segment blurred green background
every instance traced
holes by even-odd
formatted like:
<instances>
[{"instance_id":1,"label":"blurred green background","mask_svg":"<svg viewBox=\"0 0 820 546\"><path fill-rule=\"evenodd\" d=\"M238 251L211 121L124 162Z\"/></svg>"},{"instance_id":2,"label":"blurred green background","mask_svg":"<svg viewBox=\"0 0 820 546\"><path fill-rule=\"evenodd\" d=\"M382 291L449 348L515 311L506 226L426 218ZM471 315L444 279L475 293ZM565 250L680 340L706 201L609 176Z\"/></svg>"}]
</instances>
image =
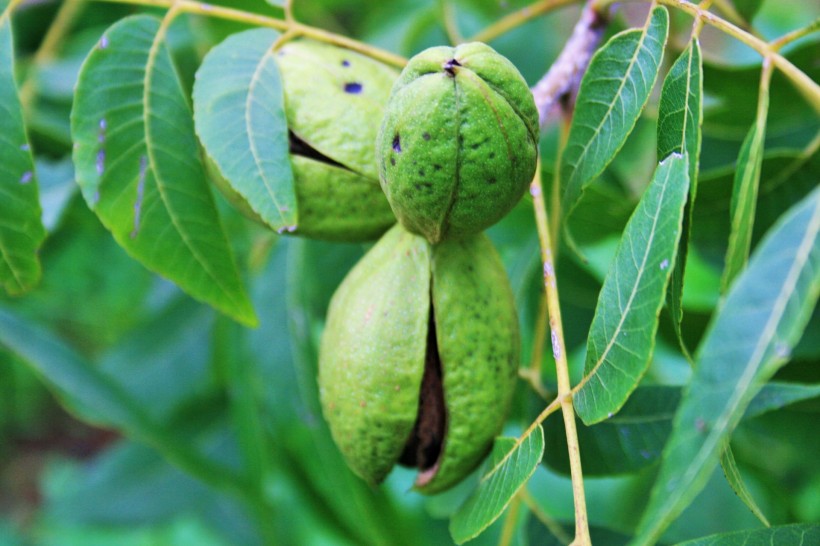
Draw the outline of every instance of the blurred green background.
<instances>
[{"instance_id":1,"label":"blurred green background","mask_svg":"<svg viewBox=\"0 0 820 546\"><path fill-rule=\"evenodd\" d=\"M30 81L34 95L26 114L38 172L48 238L40 254L45 275L38 289L16 300L0 294L0 311L25 326L26 361L0 346L0 545L262 545L259 522L265 520L277 544L451 544L446 520L475 483L475 476L451 492L428 499L410 491L414 473L397 469L380 489L371 489L347 471L320 415L315 378L317 346L329 297L366 247L278 237L250 224L223 203L219 203L261 323L255 331L241 328L146 270L118 247L77 193L70 156L69 116L74 83L82 60L108 25L142 8L89 2L51 59L32 61L60 2L24 2L14 16L19 81ZM700 189L685 294L685 337L695 347L717 302L722 258L725 254L733 163L755 111L759 60L754 52L707 28L703 35L706 103ZM574 381L581 373L585 340L600 286L620 233L655 165L655 106L652 102L625 147L579 208L572 228L590 263L581 263L562 249L557 272ZM816 434L820 404L816 399L743 422L732 443L744 479L772 523L820 522L820 435ZM446 43L439 1L302 0L294 3L298 19L409 56L428 46ZM818 154L811 153L784 187L777 174L802 155L817 133L818 119L781 76L775 74L756 228L758 236L787 208L820 180ZM542 519L560 525L571 535L573 511L560 418L547 421L547 455L527 488L539 510L518 510L513 544L558 544ZM541 268L529 197L489 233L507 265L516 296L523 334L522 363L530 360L541 289ZM589 513L595 544L623 544L635 528L657 468L651 464L629 474L587 477ZM515 63L532 86L544 74L560 50L579 14L573 5L524 24L490 43ZM666 543L732 530L760 526L719 473L663 538ZM151 438L123 434L82 375L74 394L53 387L52 379L69 360L95 380L121 393L173 436L162 446ZM168 34L178 67L187 86L206 51L242 25L182 15ZM810 1L735 1L762 35L770 39L819 17L820 7ZM269 508L262 514L216 476L204 482L181 470L179 448L240 474L251 468ZM658 344L645 385L681 385L688 379L688 364L679 354L667 316L662 316ZM791 362L776 379L820 382L820 318L817 312ZM462 0L453 2L462 34L469 36L502 16L528 4L522 1ZM522 380L507 432L516 435L546 404ZM816 37L796 43L786 53L817 82L820 67ZM692 20L674 12L667 67L687 41ZM641 21L648 5L640 2L617 12L608 34ZM544 183L551 186L557 128L549 127L543 132ZM278 16L282 12L259 0L216 3ZM504 517L473 543L497 544ZM554 391L553 357L544 354L544 383ZM248 411L259 416L260 430L248 429Z\"/></svg>"}]
</instances>

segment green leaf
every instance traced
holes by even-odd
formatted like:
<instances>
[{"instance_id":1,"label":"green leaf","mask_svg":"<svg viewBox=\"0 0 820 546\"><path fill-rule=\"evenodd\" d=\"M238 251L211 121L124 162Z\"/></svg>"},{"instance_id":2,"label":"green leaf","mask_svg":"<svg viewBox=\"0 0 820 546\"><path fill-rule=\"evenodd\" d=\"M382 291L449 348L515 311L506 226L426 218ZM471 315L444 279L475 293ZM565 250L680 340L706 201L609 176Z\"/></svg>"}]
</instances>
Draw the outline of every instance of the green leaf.
<instances>
[{"instance_id":1,"label":"green leaf","mask_svg":"<svg viewBox=\"0 0 820 546\"><path fill-rule=\"evenodd\" d=\"M820 524L792 524L769 528L720 534L679 543L678 546L807 546L820 543Z\"/></svg>"},{"instance_id":2,"label":"green leaf","mask_svg":"<svg viewBox=\"0 0 820 546\"><path fill-rule=\"evenodd\" d=\"M621 408L647 368L654 346L659 314L671 272L675 263L688 187L687 157L675 154L660 163L653 178L628 223L601 291L588 338L584 378L575 389L573 400L579 417L587 424L596 423L611 416Z\"/></svg>"},{"instance_id":3,"label":"green leaf","mask_svg":"<svg viewBox=\"0 0 820 546\"><path fill-rule=\"evenodd\" d=\"M37 183L35 179L34 163L24 125L23 112L14 75L14 52L10 10L4 10L0 15L0 117L3 127L0 133L0 283L9 295L21 295L37 284L41 276L41 269L37 251L45 237L45 230L42 224Z\"/></svg>"},{"instance_id":4,"label":"green leaf","mask_svg":"<svg viewBox=\"0 0 820 546\"><path fill-rule=\"evenodd\" d=\"M673 270L668 292L667 301L677 339L685 355L689 354L682 337L681 323L683 315L682 294L692 216L697 190L698 161L700 152L702 109L702 66L699 42L695 38L674 63L664 81L659 104L657 141L658 157L662 159L673 153L686 153L689 161L688 171L689 177L689 198L684 215L684 221L677 261Z\"/></svg>"},{"instance_id":5,"label":"green leaf","mask_svg":"<svg viewBox=\"0 0 820 546\"><path fill-rule=\"evenodd\" d=\"M764 69L763 78L767 80L761 84L758 110L756 119L744 141L737 162L731 204L731 228L725 266L721 282L721 290L725 293L737 274L745 267L751 247L755 210L761 173L769 98L768 73Z\"/></svg>"},{"instance_id":6,"label":"green leaf","mask_svg":"<svg viewBox=\"0 0 820 546\"><path fill-rule=\"evenodd\" d=\"M72 115L72 133L75 143L73 155L77 180L86 201L121 246L148 268L171 279L190 295L213 306L244 324L255 325L256 318L241 282L209 188L194 131L192 115L158 20L148 16L133 16L122 20L109 29L86 60L80 73Z\"/></svg>"},{"instance_id":7,"label":"green leaf","mask_svg":"<svg viewBox=\"0 0 820 546\"><path fill-rule=\"evenodd\" d=\"M778 382L771 382L766 384L752 400L746 409L743 418L744 420L754 418L773 410L779 409L797 402L811 399L820 396L820 385L802 384Z\"/></svg>"},{"instance_id":8,"label":"green leaf","mask_svg":"<svg viewBox=\"0 0 820 546\"><path fill-rule=\"evenodd\" d=\"M198 71L193 96L196 131L208 154L230 185L271 228L281 232L297 224L297 206L293 175L290 164L288 130L285 116L282 83L272 47L280 35L271 29L254 29L231 36L209 52Z\"/></svg>"},{"instance_id":9,"label":"green leaf","mask_svg":"<svg viewBox=\"0 0 820 546\"><path fill-rule=\"evenodd\" d=\"M748 267L733 285L722 307L709 326L699 351L692 379L686 390L674 421L672 434L664 450L662 466L634 544L654 543L666 527L690 502L703 487L717 464L722 448L754 396L777 369L785 363L793 346L797 343L817 301L820 290L820 188L786 214L759 246Z\"/></svg>"},{"instance_id":10,"label":"green leaf","mask_svg":"<svg viewBox=\"0 0 820 546\"><path fill-rule=\"evenodd\" d=\"M585 476L606 476L630 473L654 464L658 461L671 431L673 418L681 398L681 388L668 386L642 386L634 391L617 415L591 427L577 421L577 432L581 448L581 461ZM812 385L777 382L770 382L755 396L744 415L743 420L751 419L797 402L820 397L820 385ZM564 474L570 474L563 421L556 419L546 421L544 425L545 442L550 448L545 451L544 462L551 468Z\"/></svg>"},{"instance_id":11,"label":"green leaf","mask_svg":"<svg viewBox=\"0 0 820 546\"><path fill-rule=\"evenodd\" d=\"M502 444L498 449L494 448L492 460L495 463L489 471L483 475L477 489L456 512L450 522L450 532L455 542L461 544L477 536L500 516L513 497L534 473L542 457L544 449L544 439L542 427L538 425L531 433L512 443L506 438L498 438L496 442ZM507 449L506 454L499 458L499 449Z\"/></svg>"},{"instance_id":12,"label":"green leaf","mask_svg":"<svg viewBox=\"0 0 820 546\"><path fill-rule=\"evenodd\" d=\"M764 0L734 0L732 3L734 4L739 14L744 18L747 23L751 23L763 4Z\"/></svg>"},{"instance_id":13,"label":"green leaf","mask_svg":"<svg viewBox=\"0 0 820 546\"><path fill-rule=\"evenodd\" d=\"M637 388L617 415L593 426L587 426L577 422L577 430L583 471L585 476L603 476L630 473L655 463L659 458L670 431L672 419L680 398L680 387L652 386ZM546 420L544 428L546 444L551 447L545 451L544 462L557 471L568 474L570 470L568 461L565 430L561 419Z\"/></svg>"},{"instance_id":14,"label":"green leaf","mask_svg":"<svg viewBox=\"0 0 820 546\"><path fill-rule=\"evenodd\" d=\"M588 69L581 82L566 148L562 156L561 179L564 186L563 207L566 217L572 212L586 186L599 176L625 142L649 97L658 73L668 30L668 14L665 8L657 7L652 11L645 28L628 30L615 35L593 56Z\"/></svg>"},{"instance_id":15,"label":"green leaf","mask_svg":"<svg viewBox=\"0 0 820 546\"><path fill-rule=\"evenodd\" d=\"M104 426L112 426L139 440L151 444L164 454L172 463L219 489L235 492L238 481L231 471L201 455L187 443L178 439L165 425L151 418L140 403L119 384L86 359L45 329L0 309L0 344L7 347L38 372L58 393L66 405L81 415L84 420Z\"/></svg>"},{"instance_id":16,"label":"green leaf","mask_svg":"<svg viewBox=\"0 0 820 546\"><path fill-rule=\"evenodd\" d=\"M745 484L736 463L731 446L727 444L721 456L720 463L727 481L739 498L750 510L765 526L770 527L770 524Z\"/></svg>"}]
</instances>

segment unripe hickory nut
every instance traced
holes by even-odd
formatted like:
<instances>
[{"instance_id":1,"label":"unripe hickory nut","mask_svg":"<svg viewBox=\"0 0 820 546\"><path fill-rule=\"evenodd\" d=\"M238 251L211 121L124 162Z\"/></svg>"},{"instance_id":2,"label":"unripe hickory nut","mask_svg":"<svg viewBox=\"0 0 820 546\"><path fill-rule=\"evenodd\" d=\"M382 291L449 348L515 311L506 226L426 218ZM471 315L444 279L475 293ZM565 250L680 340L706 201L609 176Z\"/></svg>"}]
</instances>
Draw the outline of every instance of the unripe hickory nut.
<instances>
[{"instance_id":1,"label":"unripe hickory nut","mask_svg":"<svg viewBox=\"0 0 820 546\"><path fill-rule=\"evenodd\" d=\"M308 40L287 42L275 55L282 78L286 115L290 140L290 163L293 171L299 222L294 228L296 234L327 240L352 241L375 239L396 221L380 187L375 159L374 144L381 118L397 73L392 69L356 52ZM218 176L214 176L216 183L233 205L250 218L264 223L245 200Z\"/></svg>"},{"instance_id":2,"label":"unripe hickory nut","mask_svg":"<svg viewBox=\"0 0 820 546\"><path fill-rule=\"evenodd\" d=\"M531 182L535 170L538 139L538 115L532 95L525 81L512 63L483 43L468 43L454 47L436 47L425 50L410 60L393 87L377 142L377 156L382 187L398 219L410 231L424 235L432 244L447 238L457 238L477 233L495 223L515 205Z\"/></svg>"},{"instance_id":3,"label":"unripe hickory nut","mask_svg":"<svg viewBox=\"0 0 820 546\"><path fill-rule=\"evenodd\" d=\"M454 485L477 466L490 449L503 424L515 386L519 352L519 333L511 288L497 252L484 234L434 245L398 226L390 230L349 273L332 298L320 351L319 382L322 407L335 441L353 471L370 483L381 483L396 463L419 468L415 488L424 493L435 493Z\"/></svg>"}]
</instances>

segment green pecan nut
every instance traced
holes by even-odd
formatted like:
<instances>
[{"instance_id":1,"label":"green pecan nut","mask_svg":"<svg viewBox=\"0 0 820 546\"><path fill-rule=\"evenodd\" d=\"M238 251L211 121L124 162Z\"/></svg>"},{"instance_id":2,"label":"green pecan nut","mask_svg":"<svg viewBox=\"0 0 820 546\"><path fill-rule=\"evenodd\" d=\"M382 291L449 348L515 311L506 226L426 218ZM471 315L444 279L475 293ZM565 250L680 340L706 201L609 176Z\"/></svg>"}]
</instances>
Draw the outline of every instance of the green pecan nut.
<instances>
[{"instance_id":1,"label":"green pecan nut","mask_svg":"<svg viewBox=\"0 0 820 546\"><path fill-rule=\"evenodd\" d=\"M410 231L423 235L431 242L475 234L495 223L514 206L526 190L534 175L538 142L538 116L532 95L525 81L512 63L483 43L469 43L454 47L435 47L424 51L412 58L393 87L377 142L377 153L381 184L398 219Z\"/></svg>"},{"instance_id":2,"label":"green pecan nut","mask_svg":"<svg viewBox=\"0 0 820 546\"><path fill-rule=\"evenodd\" d=\"M424 493L436 493L454 485L479 464L502 427L515 386L519 354L519 332L511 288L499 256L488 239L482 235L432 245L398 225L388 232L349 273L332 299L320 350L319 381L322 408L335 440L351 469L371 484L381 482L396 463L419 468L415 488Z\"/></svg>"}]
</instances>

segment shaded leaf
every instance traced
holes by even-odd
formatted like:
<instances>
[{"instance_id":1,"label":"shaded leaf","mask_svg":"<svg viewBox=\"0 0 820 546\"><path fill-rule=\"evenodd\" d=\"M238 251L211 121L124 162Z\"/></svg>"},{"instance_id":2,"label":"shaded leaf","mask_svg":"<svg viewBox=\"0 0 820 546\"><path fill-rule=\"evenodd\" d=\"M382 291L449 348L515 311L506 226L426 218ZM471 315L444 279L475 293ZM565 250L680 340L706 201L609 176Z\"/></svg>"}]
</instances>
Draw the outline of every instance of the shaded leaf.
<instances>
[{"instance_id":1,"label":"shaded leaf","mask_svg":"<svg viewBox=\"0 0 820 546\"><path fill-rule=\"evenodd\" d=\"M77 180L86 201L122 247L150 269L170 278L189 294L246 324L255 324L256 319L240 279L208 186L194 131L191 112L163 36L159 21L150 16L133 16L122 20L108 30L84 63L77 86L76 99L72 113L72 134L76 142L73 154Z\"/></svg>"},{"instance_id":2,"label":"shaded leaf","mask_svg":"<svg viewBox=\"0 0 820 546\"><path fill-rule=\"evenodd\" d=\"M783 149L765 151L763 159L758 197L756 206L752 245L757 245L762 237L786 210L804 198L815 188L820 177L820 154L816 153L818 147L813 145L803 150ZM730 223L731 196L735 169L731 166L700 174L699 197L704 206L694 208L695 219L692 229L692 236L699 250L703 250L715 257L715 263L721 263L725 257ZM816 142L820 146L820 137Z\"/></svg>"},{"instance_id":3,"label":"shaded leaf","mask_svg":"<svg viewBox=\"0 0 820 546\"><path fill-rule=\"evenodd\" d=\"M760 179L766 128L766 119L768 111L768 79L771 73L764 68L762 77L763 81L760 87L759 105L756 119L744 141L737 162L731 202L731 227L725 267L721 281L721 290L725 293L733 280L746 264L750 250L753 230L755 209Z\"/></svg>"},{"instance_id":4,"label":"shaded leaf","mask_svg":"<svg viewBox=\"0 0 820 546\"><path fill-rule=\"evenodd\" d=\"M502 445L498 448L494 447L492 459L495 463L487 473L483 475L477 489L456 512L450 522L450 532L456 543L460 544L477 536L500 516L513 497L532 475L538 466L544 452L544 439L542 427L538 425L531 433L522 438L511 443L509 438L499 438L495 441ZM499 450L508 449L504 456L499 457Z\"/></svg>"},{"instance_id":5,"label":"shaded leaf","mask_svg":"<svg viewBox=\"0 0 820 546\"><path fill-rule=\"evenodd\" d=\"M585 476L600 476L630 473L655 463L659 458L670 432L672 419L680 398L680 387L651 386L638 388L634 391L617 415L593 426L577 423L582 468ZM544 426L545 442L548 447L545 451L544 462L557 471L568 474L570 470L567 454L566 436L563 422L558 419L547 420Z\"/></svg>"},{"instance_id":6,"label":"shaded leaf","mask_svg":"<svg viewBox=\"0 0 820 546\"><path fill-rule=\"evenodd\" d=\"M656 463L659 459L672 428L672 422L681 397L681 388L669 386L641 386L634 391L617 415L589 427L577 421L577 432L581 448L581 460L584 474L590 476L608 476L633 472ZM820 397L820 385L812 385L778 382L769 382L753 399L742 419L750 419L804 400ZM564 427L561 419L545 420L544 429L546 448L543 462L554 470L568 475L570 471Z\"/></svg>"},{"instance_id":7,"label":"shaded leaf","mask_svg":"<svg viewBox=\"0 0 820 546\"><path fill-rule=\"evenodd\" d=\"M751 23L763 4L764 0L732 0L737 10L747 23Z\"/></svg>"},{"instance_id":8,"label":"shaded leaf","mask_svg":"<svg viewBox=\"0 0 820 546\"><path fill-rule=\"evenodd\" d=\"M666 527L690 502L703 487L717 464L723 446L754 396L777 369L785 363L793 346L797 343L816 303L820 289L820 189L816 189L810 196L789 211L758 247L749 265L733 285L722 307L711 323L699 350L693 376L674 419L672 434L664 450L662 466L634 544L654 543Z\"/></svg>"},{"instance_id":9,"label":"shaded leaf","mask_svg":"<svg viewBox=\"0 0 820 546\"><path fill-rule=\"evenodd\" d=\"M230 186L244 198L254 211L273 229L282 231L297 224L297 209L293 175L289 159L289 144L282 86L272 47L280 35L271 29L255 29L233 35L209 52L198 71L193 94L196 131L208 154Z\"/></svg>"},{"instance_id":10,"label":"shaded leaf","mask_svg":"<svg viewBox=\"0 0 820 546\"><path fill-rule=\"evenodd\" d=\"M218 488L233 491L239 482L228 469L202 456L192 448L190 443L179 439L163 424L152 419L135 398L93 364L46 330L0 308L0 344L6 346L33 368L54 388L65 404L87 421L103 426L114 427L137 439L151 444L165 455L168 460L204 481Z\"/></svg>"},{"instance_id":11,"label":"shaded leaf","mask_svg":"<svg viewBox=\"0 0 820 546\"><path fill-rule=\"evenodd\" d=\"M820 524L793 524L761 529L720 534L688 541L679 544L678 546L808 546L820 543Z\"/></svg>"},{"instance_id":12,"label":"shaded leaf","mask_svg":"<svg viewBox=\"0 0 820 546\"><path fill-rule=\"evenodd\" d=\"M659 312L663 304L667 284L674 265L681 232L681 223L688 190L687 157L675 154L659 163L654 177L626 227L611 267L602 287L588 339L584 378L575 388L573 399L578 415L587 424L598 422L617 412L637 385L648 365L654 346Z\"/></svg>"},{"instance_id":13,"label":"shaded leaf","mask_svg":"<svg viewBox=\"0 0 820 546\"><path fill-rule=\"evenodd\" d=\"M703 128L704 138L711 137L708 145L704 142L701 165L708 168L735 162L739 144L749 131L749 121L755 117L757 108L757 95L750 90L758 88L760 80L760 63L743 66L731 66L706 58L703 67L704 94L708 99L704 106L704 119ZM817 130L816 113L801 94L779 70L771 76L769 115L767 126L767 139L776 139L778 146L799 146ZM820 42L816 37L795 45L794 49L784 52L784 56L801 71L814 81L820 80L820 64L816 63L817 52ZM733 155L725 155L729 150Z\"/></svg>"},{"instance_id":14,"label":"shaded leaf","mask_svg":"<svg viewBox=\"0 0 820 546\"><path fill-rule=\"evenodd\" d=\"M21 295L36 285L41 276L41 266L38 258L37 251L45 237L45 230L43 226L33 159L24 124L23 112L14 75L14 52L10 10L4 9L0 14L0 117L2 124L0 135L0 283L9 295Z\"/></svg>"},{"instance_id":15,"label":"shaded leaf","mask_svg":"<svg viewBox=\"0 0 820 546\"><path fill-rule=\"evenodd\" d=\"M775 409L779 409L800 401L807 400L820 396L820 385L814 385L779 382L769 382L760 391L751 401L745 411L743 419L750 419L764 414Z\"/></svg>"},{"instance_id":16,"label":"shaded leaf","mask_svg":"<svg viewBox=\"0 0 820 546\"><path fill-rule=\"evenodd\" d=\"M599 176L625 142L648 99L658 73L668 29L668 13L664 7L656 7L652 12L645 28L628 30L615 35L594 55L581 82L566 148L562 156L561 179L564 186L563 209L568 217L586 186Z\"/></svg>"},{"instance_id":17,"label":"shaded leaf","mask_svg":"<svg viewBox=\"0 0 820 546\"><path fill-rule=\"evenodd\" d=\"M736 463L734 455L731 447L728 442L721 456L720 463L727 481L737 496L763 524L769 528L770 524L745 484Z\"/></svg>"},{"instance_id":18,"label":"shaded leaf","mask_svg":"<svg viewBox=\"0 0 820 546\"><path fill-rule=\"evenodd\" d=\"M702 65L699 41L695 38L674 63L664 81L659 104L657 145L658 157L662 159L672 153L686 153L688 158L689 190L689 197L684 214L683 226L677 260L671 278L668 293L667 302L678 342L688 356L688 351L683 341L681 326L683 314L682 298L684 277L687 259L690 228L692 223L692 213L697 193L697 179L701 137L700 128L702 117Z\"/></svg>"}]
</instances>

